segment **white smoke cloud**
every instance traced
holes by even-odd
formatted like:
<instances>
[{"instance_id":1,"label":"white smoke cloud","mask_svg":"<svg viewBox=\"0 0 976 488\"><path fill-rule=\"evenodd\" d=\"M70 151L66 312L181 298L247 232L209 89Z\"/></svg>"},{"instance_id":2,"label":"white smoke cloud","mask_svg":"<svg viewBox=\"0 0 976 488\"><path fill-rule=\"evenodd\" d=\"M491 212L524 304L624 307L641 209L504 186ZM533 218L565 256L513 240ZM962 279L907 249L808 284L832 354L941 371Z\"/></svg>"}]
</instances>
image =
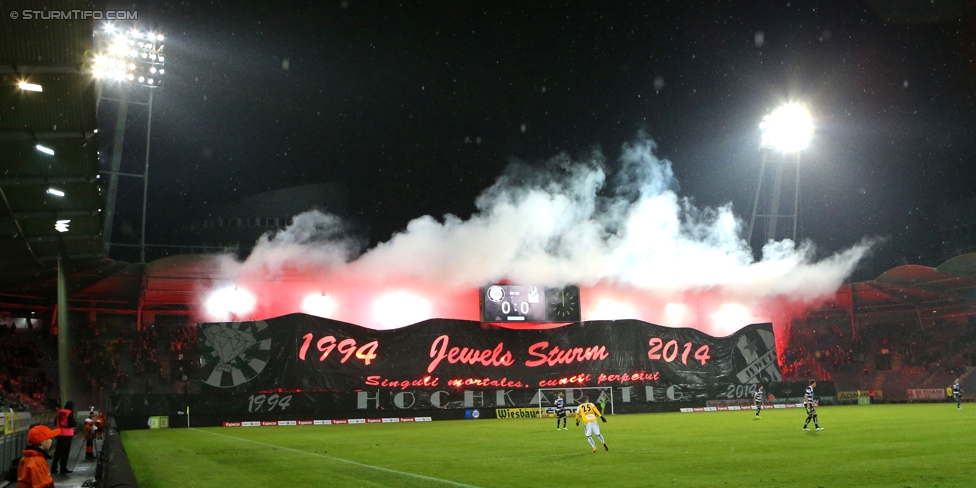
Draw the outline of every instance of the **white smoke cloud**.
<instances>
[{"instance_id":1,"label":"white smoke cloud","mask_svg":"<svg viewBox=\"0 0 976 488\"><path fill-rule=\"evenodd\" d=\"M833 294L872 245L866 241L817 262L813 243L798 245L788 240L767 243L758 262L742 235L742 222L734 216L731 205L714 208L696 208L689 199L678 196L670 162L654 157L654 143L644 138L623 147L617 160L608 162L598 150L581 161L559 154L542 169L516 163L476 200L477 211L467 220L449 214L440 219L429 216L417 217L389 240L357 256L357 243L342 238L341 220L315 211L299 215L288 229L260 240L249 258L241 266L252 271L276 269L291 264L322 266L349 278L380 280L396 277L450 287L477 287L503 279L546 286L611 284L663 294L692 290L716 290L725 295L755 299L783 296L810 301Z\"/></svg>"},{"instance_id":2,"label":"white smoke cloud","mask_svg":"<svg viewBox=\"0 0 976 488\"><path fill-rule=\"evenodd\" d=\"M274 234L265 234L260 237L248 258L242 263L237 262L232 256L222 256L220 263L223 276L234 277L243 275L270 276L280 273L287 268L321 268L334 269L343 267L358 254L361 245L355 238L347 236L345 223L337 216L312 210L293 217L290 225L282 231Z\"/></svg>"}]
</instances>

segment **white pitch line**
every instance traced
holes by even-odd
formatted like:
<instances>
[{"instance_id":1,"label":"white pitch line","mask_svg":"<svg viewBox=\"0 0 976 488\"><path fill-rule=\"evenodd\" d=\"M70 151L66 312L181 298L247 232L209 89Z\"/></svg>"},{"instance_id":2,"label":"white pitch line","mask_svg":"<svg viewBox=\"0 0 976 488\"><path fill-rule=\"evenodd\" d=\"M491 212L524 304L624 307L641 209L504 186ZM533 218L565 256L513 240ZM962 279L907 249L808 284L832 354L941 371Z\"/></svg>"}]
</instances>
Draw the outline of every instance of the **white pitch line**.
<instances>
[{"instance_id":1,"label":"white pitch line","mask_svg":"<svg viewBox=\"0 0 976 488\"><path fill-rule=\"evenodd\" d=\"M240 437L192 428L191 430L203 432L214 435L226 437L238 440L242 440L274 448L276 448L302 454L315 456L356 466L385 472L400 475L412 477L429 481L455 486L467 488L479 488L478 486L461 483L443 479L375 466L325 455L267 443Z\"/></svg>"}]
</instances>

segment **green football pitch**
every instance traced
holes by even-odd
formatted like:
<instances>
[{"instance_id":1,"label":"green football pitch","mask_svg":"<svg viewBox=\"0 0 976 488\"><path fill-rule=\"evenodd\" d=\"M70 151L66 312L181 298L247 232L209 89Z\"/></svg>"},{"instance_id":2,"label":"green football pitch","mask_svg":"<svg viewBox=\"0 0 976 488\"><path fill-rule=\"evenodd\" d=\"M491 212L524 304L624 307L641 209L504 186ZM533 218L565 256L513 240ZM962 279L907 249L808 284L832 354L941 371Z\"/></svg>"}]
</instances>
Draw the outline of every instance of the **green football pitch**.
<instances>
[{"instance_id":1,"label":"green football pitch","mask_svg":"<svg viewBox=\"0 0 976 488\"><path fill-rule=\"evenodd\" d=\"M764 410L759 420L749 411L616 415L600 426L610 448L592 453L581 428L569 421L569 430L555 430L555 419L481 420L315 426L209 428L125 431L122 439L140 487L275 487L284 486L425 487L448 486L506 487L593 486L686 486L939 487L976 486L976 406L966 404L961 411L952 404L819 407L821 430L801 431L806 412L797 408Z\"/></svg>"}]
</instances>

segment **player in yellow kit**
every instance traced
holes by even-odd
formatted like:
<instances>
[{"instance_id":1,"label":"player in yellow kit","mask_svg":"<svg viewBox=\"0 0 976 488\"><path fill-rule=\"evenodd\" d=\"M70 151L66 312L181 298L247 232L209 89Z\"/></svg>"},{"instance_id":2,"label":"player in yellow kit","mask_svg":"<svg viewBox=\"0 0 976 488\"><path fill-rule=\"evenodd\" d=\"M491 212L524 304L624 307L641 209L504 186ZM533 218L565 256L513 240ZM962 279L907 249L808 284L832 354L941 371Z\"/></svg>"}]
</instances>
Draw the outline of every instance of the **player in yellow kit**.
<instances>
[{"instance_id":1,"label":"player in yellow kit","mask_svg":"<svg viewBox=\"0 0 976 488\"><path fill-rule=\"evenodd\" d=\"M581 418L584 424L585 434L594 454L598 451L592 436L595 434L602 444L605 450L609 450L606 442L600 431L600 427L597 421L598 418L604 422L608 421L606 419L595 405L589 402L588 396L583 396L575 416L576 420L576 425L579 426Z\"/></svg>"}]
</instances>

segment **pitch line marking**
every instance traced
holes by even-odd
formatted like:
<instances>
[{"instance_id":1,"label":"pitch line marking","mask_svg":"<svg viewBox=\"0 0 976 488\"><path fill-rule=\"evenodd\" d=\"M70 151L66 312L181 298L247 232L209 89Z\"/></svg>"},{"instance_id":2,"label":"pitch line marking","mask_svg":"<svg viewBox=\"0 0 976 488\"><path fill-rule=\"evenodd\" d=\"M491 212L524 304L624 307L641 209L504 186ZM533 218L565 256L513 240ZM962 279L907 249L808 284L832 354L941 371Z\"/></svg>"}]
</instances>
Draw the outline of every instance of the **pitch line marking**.
<instances>
[{"instance_id":1,"label":"pitch line marking","mask_svg":"<svg viewBox=\"0 0 976 488\"><path fill-rule=\"evenodd\" d=\"M259 441L208 431L192 428L191 430L208 433L214 435L226 437L238 440L243 440L257 444L302 454L315 456L331 460L345 463L364 468L376 470L394 474L418 478L429 481L467 488L479 488L478 486L461 483L443 479L375 466L330 456L267 443Z\"/></svg>"}]
</instances>

